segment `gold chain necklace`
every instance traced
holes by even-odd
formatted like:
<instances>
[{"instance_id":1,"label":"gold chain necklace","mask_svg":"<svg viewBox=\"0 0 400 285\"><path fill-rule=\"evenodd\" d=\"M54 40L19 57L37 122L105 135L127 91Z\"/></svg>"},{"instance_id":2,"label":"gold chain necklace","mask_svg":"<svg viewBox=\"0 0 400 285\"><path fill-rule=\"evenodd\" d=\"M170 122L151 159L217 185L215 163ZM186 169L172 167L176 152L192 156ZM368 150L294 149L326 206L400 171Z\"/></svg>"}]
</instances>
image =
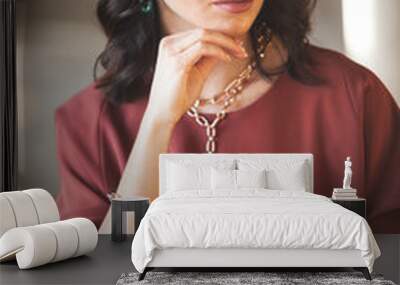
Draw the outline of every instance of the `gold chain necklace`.
<instances>
[{"instance_id":1,"label":"gold chain necklace","mask_svg":"<svg viewBox=\"0 0 400 285\"><path fill-rule=\"evenodd\" d=\"M211 98L205 99L197 99L194 104L187 112L187 116L194 118L195 122L206 130L207 139L205 147L205 151L208 153L214 153L216 150L216 139L217 133L216 128L219 122L225 118L227 114L227 110L236 100L248 83L257 65L256 60L252 60L247 66L235 79L226 86L223 92ZM210 121L203 115L199 113L198 108L200 106L210 104L215 105L219 105L222 100L222 108L215 116L214 120ZM257 49L257 56L264 58L264 52L270 41L270 35L268 40L263 36L258 39L259 46Z\"/></svg>"}]
</instances>

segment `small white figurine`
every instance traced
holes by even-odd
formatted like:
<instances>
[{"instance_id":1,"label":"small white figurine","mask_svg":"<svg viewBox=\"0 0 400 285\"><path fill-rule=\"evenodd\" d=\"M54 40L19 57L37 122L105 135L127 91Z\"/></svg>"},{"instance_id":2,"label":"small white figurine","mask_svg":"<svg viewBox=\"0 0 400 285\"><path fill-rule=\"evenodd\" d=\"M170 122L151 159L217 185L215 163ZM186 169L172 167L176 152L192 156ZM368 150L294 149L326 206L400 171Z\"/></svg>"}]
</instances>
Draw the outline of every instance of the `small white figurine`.
<instances>
[{"instance_id":1,"label":"small white figurine","mask_svg":"<svg viewBox=\"0 0 400 285\"><path fill-rule=\"evenodd\" d=\"M343 189L352 189L351 184L352 175L352 171L351 167L352 165L351 158L349 157L347 157L345 162L344 163L345 167L344 174L343 185Z\"/></svg>"}]
</instances>

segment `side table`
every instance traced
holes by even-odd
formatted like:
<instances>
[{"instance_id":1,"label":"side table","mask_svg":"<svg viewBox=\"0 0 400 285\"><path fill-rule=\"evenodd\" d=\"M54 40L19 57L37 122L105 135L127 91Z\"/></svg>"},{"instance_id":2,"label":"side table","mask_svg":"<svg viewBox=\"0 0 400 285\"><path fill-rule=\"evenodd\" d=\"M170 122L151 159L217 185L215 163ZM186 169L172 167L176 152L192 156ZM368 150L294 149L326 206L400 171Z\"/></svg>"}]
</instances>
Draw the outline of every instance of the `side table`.
<instances>
[{"instance_id":1,"label":"side table","mask_svg":"<svg viewBox=\"0 0 400 285\"><path fill-rule=\"evenodd\" d=\"M345 208L356 213L364 218L366 218L366 199L362 198L359 198L355 199L332 199L333 202L340 205Z\"/></svg>"},{"instance_id":2,"label":"side table","mask_svg":"<svg viewBox=\"0 0 400 285\"><path fill-rule=\"evenodd\" d=\"M127 234L124 234L124 230L126 227L126 212L134 212L135 220L135 233L138 228L140 223L148 208L150 203L148 198L142 197L132 197L130 198L116 198L112 199L111 203L112 211L111 213L112 217L111 235L112 241L117 241L117 242L125 240Z\"/></svg>"}]
</instances>

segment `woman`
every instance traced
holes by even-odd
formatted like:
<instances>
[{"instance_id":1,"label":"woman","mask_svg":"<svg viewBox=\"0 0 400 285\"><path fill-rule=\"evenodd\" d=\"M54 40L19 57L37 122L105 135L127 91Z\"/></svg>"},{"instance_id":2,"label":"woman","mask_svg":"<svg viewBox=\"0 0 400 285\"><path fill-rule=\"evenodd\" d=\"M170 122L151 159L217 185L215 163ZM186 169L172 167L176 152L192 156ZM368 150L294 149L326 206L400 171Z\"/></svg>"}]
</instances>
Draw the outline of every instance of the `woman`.
<instances>
[{"instance_id":1,"label":"woman","mask_svg":"<svg viewBox=\"0 0 400 285\"><path fill-rule=\"evenodd\" d=\"M368 199L368 219L373 230L380 233L400 233L400 184L397 176L400 164L400 111L389 92L374 74L340 54L312 46L307 42L313 1L303 0L116 0L101 0L98 4L98 17L108 38L108 44L98 59L106 71L94 84L83 90L58 109L56 115L58 146L62 186L58 201L63 218L82 216L92 219L98 227L109 228L109 201L107 195L115 191L120 196L141 195L155 199L158 194L158 155L165 152L276 153L313 153L315 162L315 193L330 196L333 188L341 184L344 157L351 156L354 170L353 187L358 188L358 195Z\"/></svg>"}]
</instances>

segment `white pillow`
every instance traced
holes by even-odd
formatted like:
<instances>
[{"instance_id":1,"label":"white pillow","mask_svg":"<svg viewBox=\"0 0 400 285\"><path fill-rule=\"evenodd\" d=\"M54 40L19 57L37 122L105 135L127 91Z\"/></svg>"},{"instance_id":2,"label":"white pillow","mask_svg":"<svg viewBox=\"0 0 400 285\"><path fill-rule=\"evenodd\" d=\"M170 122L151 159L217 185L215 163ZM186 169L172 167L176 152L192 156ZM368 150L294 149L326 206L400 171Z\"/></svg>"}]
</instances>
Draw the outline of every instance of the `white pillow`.
<instances>
[{"instance_id":1,"label":"white pillow","mask_svg":"<svg viewBox=\"0 0 400 285\"><path fill-rule=\"evenodd\" d=\"M211 187L213 190L224 189L232 190L236 189L236 170L222 169L218 169L212 168L211 171Z\"/></svg>"},{"instance_id":2,"label":"white pillow","mask_svg":"<svg viewBox=\"0 0 400 285\"><path fill-rule=\"evenodd\" d=\"M307 187L307 180L304 164L296 168L283 170L281 169L274 169L267 171L268 189L281 190L306 191Z\"/></svg>"},{"instance_id":3,"label":"white pillow","mask_svg":"<svg viewBox=\"0 0 400 285\"><path fill-rule=\"evenodd\" d=\"M266 179L268 189L281 190L306 191L309 187L307 162L303 160L292 160L288 159L284 160L271 159L267 160L259 159L240 159L237 161L239 170L260 170L265 169L267 178Z\"/></svg>"},{"instance_id":4,"label":"white pillow","mask_svg":"<svg viewBox=\"0 0 400 285\"><path fill-rule=\"evenodd\" d=\"M260 170L235 170L236 174L237 189L238 188L267 188L267 171L264 169Z\"/></svg>"},{"instance_id":5,"label":"white pillow","mask_svg":"<svg viewBox=\"0 0 400 285\"><path fill-rule=\"evenodd\" d=\"M267 184L266 177L266 170L230 170L218 169L212 168L211 173L211 178L212 184L211 186L213 190L239 190L242 188L266 188Z\"/></svg>"},{"instance_id":6,"label":"white pillow","mask_svg":"<svg viewBox=\"0 0 400 285\"><path fill-rule=\"evenodd\" d=\"M235 169L235 160L207 161L201 162L199 161L193 162L186 160L176 160L174 161L169 161L166 166L167 177L166 181L167 191L174 191L197 190L211 190L211 168L220 169Z\"/></svg>"},{"instance_id":7,"label":"white pillow","mask_svg":"<svg viewBox=\"0 0 400 285\"><path fill-rule=\"evenodd\" d=\"M186 167L180 164L170 163L168 167L167 187L168 191L181 191L197 189L206 189L210 187L209 180L209 176L208 172L210 171L210 167L197 167L199 166Z\"/></svg>"}]
</instances>

